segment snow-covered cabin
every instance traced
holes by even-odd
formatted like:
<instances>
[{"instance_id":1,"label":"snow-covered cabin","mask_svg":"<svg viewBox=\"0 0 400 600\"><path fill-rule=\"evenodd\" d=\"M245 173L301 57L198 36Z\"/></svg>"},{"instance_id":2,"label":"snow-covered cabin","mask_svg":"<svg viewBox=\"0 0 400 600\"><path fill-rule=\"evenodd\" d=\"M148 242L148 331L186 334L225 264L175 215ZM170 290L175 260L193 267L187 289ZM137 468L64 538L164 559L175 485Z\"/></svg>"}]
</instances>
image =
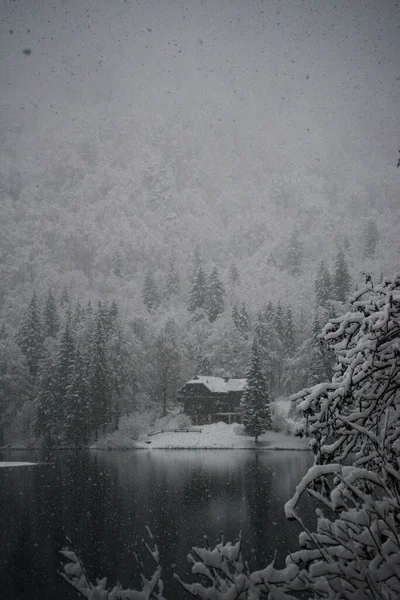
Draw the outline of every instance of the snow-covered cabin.
<instances>
[{"instance_id":1,"label":"snow-covered cabin","mask_svg":"<svg viewBox=\"0 0 400 600\"><path fill-rule=\"evenodd\" d=\"M226 377L218 377L197 375L180 388L177 393L177 398L179 402L183 403L184 409L184 413L191 416L194 424L198 425L222 421L229 423L236 422L240 422L240 415L239 408L242 395L247 383L247 379L237 379Z\"/></svg>"}]
</instances>

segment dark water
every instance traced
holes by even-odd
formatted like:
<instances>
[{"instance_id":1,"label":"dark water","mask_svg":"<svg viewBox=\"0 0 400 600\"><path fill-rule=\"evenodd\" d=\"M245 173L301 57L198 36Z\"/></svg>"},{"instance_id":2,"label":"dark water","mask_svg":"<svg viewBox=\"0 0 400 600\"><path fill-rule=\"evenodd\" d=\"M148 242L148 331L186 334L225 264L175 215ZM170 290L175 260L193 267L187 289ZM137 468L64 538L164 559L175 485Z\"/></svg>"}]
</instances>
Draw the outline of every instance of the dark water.
<instances>
[{"instance_id":1,"label":"dark water","mask_svg":"<svg viewBox=\"0 0 400 600\"><path fill-rule=\"evenodd\" d=\"M296 485L311 463L311 455L305 452L197 451L153 451L94 453L61 453L50 456L51 463L27 467L0 469L0 596L9 600L59 600L76 598L76 594L57 575L59 560L58 552L68 535L77 547L91 578L107 576L113 585L118 581L127 586L137 582L138 571L132 552L146 535L146 525L150 527L159 546L164 571L165 595L171 600L181 599L186 597L172 577L173 568L184 578L193 582L186 556L193 545L202 545L204 535L214 543L222 531L226 540L235 541L242 530L244 554L253 569L262 568L278 552L278 564L282 565L288 551L296 549L299 529L296 523L288 522L283 515L283 504L292 494ZM2 456L3 460L37 460L44 457L30 453L12 452ZM311 506L305 506L306 520L311 521L313 511Z\"/></svg>"}]
</instances>

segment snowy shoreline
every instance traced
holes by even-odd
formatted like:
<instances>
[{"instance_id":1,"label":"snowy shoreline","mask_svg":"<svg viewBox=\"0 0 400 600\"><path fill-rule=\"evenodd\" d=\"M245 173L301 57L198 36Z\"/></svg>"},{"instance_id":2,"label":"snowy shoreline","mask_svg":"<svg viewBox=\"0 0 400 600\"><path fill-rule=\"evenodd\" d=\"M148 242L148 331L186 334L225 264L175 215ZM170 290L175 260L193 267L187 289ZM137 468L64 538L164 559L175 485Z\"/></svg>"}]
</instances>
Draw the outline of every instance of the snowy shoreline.
<instances>
[{"instance_id":1,"label":"snowy shoreline","mask_svg":"<svg viewBox=\"0 0 400 600\"><path fill-rule=\"evenodd\" d=\"M137 422L137 416L133 415L120 423L120 428L116 431L106 434L85 448L78 448L68 445L54 445L48 450L53 451L75 451L84 449L92 451L165 450L226 450L281 451L311 451L307 440L301 439L288 432L268 431L260 435L256 445L253 437L245 435L241 426L235 423L231 424L220 422L195 428L186 422L183 414L169 414L151 421L151 423ZM24 445L20 443L0 449L4 451L32 451L43 450L43 445L31 444Z\"/></svg>"},{"instance_id":2,"label":"snowy shoreline","mask_svg":"<svg viewBox=\"0 0 400 600\"><path fill-rule=\"evenodd\" d=\"M193 427L187 415L175 410L169 412L163 416L159 416L149 410L145 417L137 411L121 418L118 430L104 434L96 441L82 448L77 448L68 444L60 444L54 440L52 446L47 449L51 451L72 451L83 450L98 451L111 450L115 451L142 450L235 450L275 451L291 451L295 450L310 451L308 440L301 439L292 433L296 428L296 423L287 418L287 414L291 403L284 399L274 403L274 412L281 416L281 423L283 431L268 431L260 435L256 445L254 438L244 434L243 428L240 424L220 422ZM24 443L20 440L2 447L0 451L44 451L43 443L31 439Z\"/></svg>"}]
</instances>

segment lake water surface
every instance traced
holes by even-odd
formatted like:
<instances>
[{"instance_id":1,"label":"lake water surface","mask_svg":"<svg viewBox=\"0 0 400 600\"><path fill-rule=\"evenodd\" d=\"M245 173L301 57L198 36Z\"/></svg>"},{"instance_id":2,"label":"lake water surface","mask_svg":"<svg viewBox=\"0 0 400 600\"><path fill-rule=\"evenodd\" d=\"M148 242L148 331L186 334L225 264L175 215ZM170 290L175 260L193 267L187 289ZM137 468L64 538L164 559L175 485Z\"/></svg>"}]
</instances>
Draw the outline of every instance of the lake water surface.
<instances>
[{"instance_id":1,"label":"lake water surface","mask_svg":"<svg viewBox=\"0 0 400 600\"><path fill-rule=\"evenodd\" d=\"M213 450L180 451L141 451L92 453L88 452L54 454L48 457L50 463L26 467L0 469L0 595L8 600L63 600L77 597L56 573L60 562L58 552L68 535L77 547L91 578L107 576L112 584L118 581L127 586L137 582L138 573L132 552L146 535L146 525L150 528L159 546L164 571L165 595L169 600L179 600L187 597L173 578L174 568L185 580L194 581L186 556L194 545L203 545L204 536L214 543L222 532L226 540L235 541L242 531L244 554L252 569L259 569L271 561L277 549L279 566L283 566L283 561L288 551L297 549L299 527L284 518L283 505L313 460L310 453L293 451L259 452L236 450ZM2 454L2 460L41 460L43 455L15 451ZM306 521L312 520L313 508L309 505L304 507Z\"/></svg>"}]
</instances>

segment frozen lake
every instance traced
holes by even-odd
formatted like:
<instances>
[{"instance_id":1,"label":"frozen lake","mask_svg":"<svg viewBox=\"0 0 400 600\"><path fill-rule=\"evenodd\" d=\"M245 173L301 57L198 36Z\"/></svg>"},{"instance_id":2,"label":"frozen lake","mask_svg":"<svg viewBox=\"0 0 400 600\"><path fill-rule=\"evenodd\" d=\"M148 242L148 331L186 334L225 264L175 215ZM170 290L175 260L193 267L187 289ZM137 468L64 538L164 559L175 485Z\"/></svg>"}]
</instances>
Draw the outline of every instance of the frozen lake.
<instances>
[{"instance_id":1,"label":"frozen lake","mask_svg":"<svg viewBox=\"0 0 400 600\"><path fill-rule=\"evenodd\" d=\"M59 453L50 457L51 463L0 469L0 588L8 600L62 600L77 597L57 575L58 553L68 535L77 547L92 579L107 575L113 585L118 580L126 586L135 582L137 577L137 567L132 556L136 541L146 536L145 525L149 526L159 546L164 572L165 596L170 600L187 598L172 577L173 568L186 580L193 580L186 557L193 545L202 545L204 534L213 543L222 531L226 540L235 541L242 530L244 555L253 569L262 568L278 552L278 565L282 566L287 551L297 549L298 525L286 520L283 513L283 505L312 461L311 453L293 451L257 452L242 450L142 451L91 453ZM29 461L44 460L40 453L14 452L2 453L1 460ZM306 521L312 519L313 509L308 504Z\"/></svg>"}]
</instances>

